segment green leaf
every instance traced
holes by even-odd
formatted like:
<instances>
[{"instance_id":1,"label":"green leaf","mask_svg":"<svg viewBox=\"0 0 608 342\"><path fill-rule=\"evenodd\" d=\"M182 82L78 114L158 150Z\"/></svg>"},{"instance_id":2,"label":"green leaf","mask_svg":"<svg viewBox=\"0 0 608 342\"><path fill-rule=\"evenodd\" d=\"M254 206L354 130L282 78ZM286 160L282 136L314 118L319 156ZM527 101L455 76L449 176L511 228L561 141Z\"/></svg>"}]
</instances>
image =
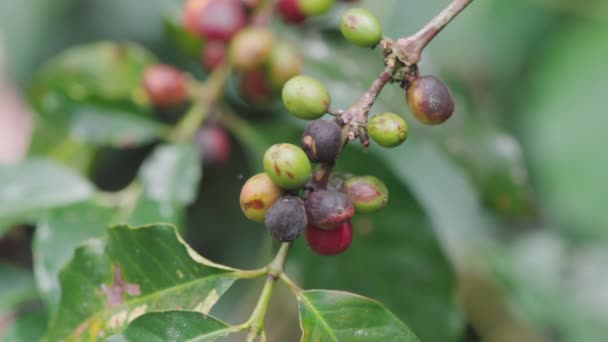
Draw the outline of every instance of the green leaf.
<instances>
[{"instance_id":1,"label":"green leaf","mask_svg":"<svg viewBox=\"0 0 608 342\"><path fill-rule=\"evenodd\" d=\"M0 263L0 315L9 312L25 302L37 297L33 275L29 271L10 265Z\"/></svg>"},{"instance_id":2,"label":"green leaf","mask_svg":"<svg viewBox=\"0 0 608 342\"><path fill-rule=\"evenodd\" d=\"M118 226L109 229L107 242L99 239L88 240L85 244L77 249L73 258L60 274L61 298L58 310L52 319L47 336L48 341L61 340L73 341L88 340L98 340L122 331L127 324L148 311L174 310L180 309L197 311L206 314L225 291L229 288L236 278L230 269L213 263L199 255L183 242L173 226L160 224L134 228Z\"/></svg>"},{"instance_id":3,"label":"green leaf","mask_svg":"<svg viewBox=\"0 0 608 342\"><path fill-rule=\"evenodd\" d=\"M99 146L114 146L121 147L146 143L161 135L164 131L165 127L150 117L151 111L141 84L141 77L146 67L156 62L155 57L138 45L130 43L117 43L104 42L80 46L67 50L50 61L44 68L32 88L31 99L35 108L39 114L37 129L33 145L36 153L44 153L63 141L66 135L75 140Z\"/></svg>"},{"instance_id":4,"label":"green leaf","mask_svg":"<svg viewBox=\"0 0 608 342\"><path fill-rule=\"evenodd\" d=\"M113 209L102 207L92 201L88 201L53 210L43 217L39 222L34 237L33 246L34 269L38 286L50 312L54 312L59 304L60 290L59 285L59 272L72 257L75 247L85 240L91 238L104 236L106 228L117 216L117 211Z\"/></svg>"},{"instance_id":5,"label":"green leaf","mask_svg":"<svg viewBox=\"0 0 608 342\"><path fill-rule=\"evenodd\" d=\"M201 172L200 154L193 144L174 144L172 145L164 145L157 147L151 156L145 161L140 170L139 176L144 185L145 192L147 197L161 203L174 203L184 205L191 203L195 198L197 193Z\"/></svg>"},{"instance_id":6,"label":"green leaf","mask_svg":"<svg viewBox=\"0 0 608 342\"><path fill-rule=\"evenodd\" d=\"M124 333L118 336L113 336L106 341L111 342L126 341L133 342L184 342L189 341L212 342L221 337L227 336L230 332L230 327L226 324L212 317L199 312L185 311L167 311L165 312L154 312L148 313L139 317L129 324Z\"/></svg>"},{"instance_id":7,"label":"green leaf","mask_svg":"<svg viewBox=\"0 0 608 342\"><path fill-rule=\"evenodd\" d=\"M0 340L7 342L24 342L39 341L43 338L47 325L47 316L45 312L33 312L20 317L8 327L4 336L0 336Z\"/></svg>"},{"instance_id":8,"label":"green leaf","mask_svg":"<svg viewBox=\"0 0 608 342\"><path fill-rule=\"evenodd\" d=\"M71 170L52 161L39 158L33 158L14 165L0 165L0 236L9 224L51 208L57 207L81 201L91 196L93 189L90 183Z\"/></svg>"},{"instance_id":9,"label":"green leaf","mask_svg":"<svg viewBox=\"0 0 608 342\"><path fill-rule=\"evenodd\" d=\"M420 340L398 318L378 302L358 295L339 291L315 290L307 290L298 294L298 298L300 310L300 321L303 334L301 341L393 341L414 342Z\"/></svg>"}]
</instances>

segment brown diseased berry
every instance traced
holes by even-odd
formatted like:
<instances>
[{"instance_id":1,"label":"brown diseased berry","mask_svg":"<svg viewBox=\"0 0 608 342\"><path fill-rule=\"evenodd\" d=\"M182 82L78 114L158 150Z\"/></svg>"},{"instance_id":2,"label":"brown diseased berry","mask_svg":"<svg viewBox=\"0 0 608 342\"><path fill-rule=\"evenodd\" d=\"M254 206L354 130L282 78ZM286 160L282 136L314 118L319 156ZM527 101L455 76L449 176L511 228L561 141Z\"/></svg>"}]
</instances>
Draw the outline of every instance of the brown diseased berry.
<instances>
[{"instance_id":1,"label":"brown diseased berry","mask_svg":"<svg viewBox=\"0 0 608 342\"><path fill-rule=\"evenodd\" d=\"M446 84L438 78L434 76L424 76L416 79L409 84L406 91L406 95L407 101L411 110L418 120L423 123L433 125L442 123L451 117L455 106L452 94Z\"/></svg>"},{"instance_id":2,"label":"brown diseased berry","mask_svg":"<svg viewBox=\"0 0 608 342\"><path fill-rule=\"evenodd\" d=\"M318 254L326 256L330 256L339 254L345 251L351 244L353 236L353 232L352 225L350 221L343 222L337 229L329 230L321 229L309 224L306 228L305 235L309 248Z\"/></svg>"},{"instance_id":3,"label":"brown diseased berry","mask_svg":"<svg viewBox=\"0 0 608 342\"><path fill-rule=\"evenodd\" d=\"M358 214L359 213L369 213L374 212L386 206L388 199L388 190L385 184L377 178L373 176L356 176L350 178L343 183L343 190L349 197L353 203Z\"/></svg>"},{"instance_id":4,"label":"brown diseased berry","mask_svg":"<svg viewBox=\"0 0 608 342\"><path fill-rule=\"evenodd\" d=\"M319 119L312 122L306 129L302 138L302 147L312 162L329 163L334 163L342 147L342 134L340 126L334 122Z\"/></svg>"},{"instance_id":5,"label":"brown diseased berry","mask_svg":"<svg viewBox=\"0 0 608 342\"><path fill-rule=\"evenodd\" d=\"M334 229L339 226L344 222L351 219L355 212L355 208L347 195L341 192L333 190L318 190L311 193L305 201L305 205L309 223L322 229Z\"/></svg>"},{"instance_id":6,"label":"brown diseased berry","mask_svg":"<svg viewBox=\"0 0 608 342\"><path fill-rule=\"evenodd\" d=\"M186 99L188 94L187 89L187 77L183 72L173 66L162 64L158 64L149 67L144 71L142 83L146 93L151 102L156 106L160 107L164 107L178 104L182 102Z\"/></svg>"},{"instance_id":7,"label":"brown diseased berry","mask_svg":"<svg viewBox=\"0 0 608 342\"><path fill-rule=\"evenodd\" d=\"M307 224L307 219L303 200L296 196L285 196L278 199L268 211L265 217L265 224L268 231L274 238L280 241L287 242L292 241L302 234Z\"/></svg>"}]
</instances>

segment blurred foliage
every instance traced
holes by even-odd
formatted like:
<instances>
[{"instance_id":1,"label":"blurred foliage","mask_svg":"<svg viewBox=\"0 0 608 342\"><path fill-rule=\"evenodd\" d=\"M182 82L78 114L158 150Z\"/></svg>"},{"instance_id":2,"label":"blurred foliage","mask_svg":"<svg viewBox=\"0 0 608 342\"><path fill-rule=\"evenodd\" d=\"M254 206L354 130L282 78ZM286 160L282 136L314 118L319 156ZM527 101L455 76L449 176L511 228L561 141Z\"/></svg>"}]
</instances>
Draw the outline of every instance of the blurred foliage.
<instances>
[{"instance_id":1,"label":"blurred foliage","mask_svg":"<svg viewBox=\"0 0 608 342\"><path fill-rule=\"evenodd\" d=\"M356 218L355 240L348 252L335 258L317 258L298 241L287 269L302 286L359 292L380 301L405 322L422 341L464 341L466 321L487 341L521 341L525 335L549 341L605 341L608 274L605 267L608 216L601 206L608 163L602 144L608 73L604 61L608 55L608 4L604 1L530 0L496 1L476 1L428 46L420 66L423 73L442 75L456 95L457 113L444 126L432 128L418 124L408 110L400 87L386 87L375 110L404 114L410 126L410 138L402 147L388 151L373 145L368 152L350 146L337 169L362 174L375 174L390 187L390 205L380 213ZM303 123L289 118L280 104L252 108L242 101L232 81L225 95L238 112L222 119L238 144L229 163L222 168L208 167L201 173L200 155L192 145L158 145L175 114L153 111L141 96L138 81L144 66L159 60L176 64L199 76L204 75L197 62L197 44L174 24L180 0L137 1L133 0L95 0L21 1L0 0L0 39L10 77L23 88L39 117L30 155L39 156L16 165L0 165L0 237L16 223L37 223L32 249L37 293L32 271L11 266L13 256L0 252L0 314L20 313L2 340L32 341L42 334L48 316L38 310L18 311L27 303L40 301L53 320L51 335L78 325L72 316L76 303L67 303L60 309L60 280L67 284L89 261L105 265L93 281L114 277L99 249L108 242L90 239L73 260L74 248L87 239L104 237L107 224L170 222L183 229L189 244L209 258L240 267L254 268L269 260L272 245L261 227L246 220L240 212L237 196L244 179L261 169L259 154L272 143L297 140ZM306 73L322 78L331 91L335 107L348 107L382 69L380 53L346 45L336 26L344 7L338 6L335 11L296 30L276 22L275 29L300 47L306 58ZM398 37L413 33L448 2L444 1L369 0L361 2L380 17L387 36ZM489 294L503 298L507 309L489 306L489 310L510 312L491 326L462 298L477 297L479 301L497 303ZM239 299L221 300L212 313L239 316ZM464 293L479 275L495 285L494 292ZM116 193L100 192L104 184L127 183L135 176L137 185ZM156 324L153 316L146 316L133 328L138 335ZM233 293L243 299L258 287L246 285ZM137 267L156 267L134 256L133 277ZM116 201L129 203L127 212L110 205ZM131 156L134 152L145 157L143 169ZM152 292L168 286L151 280ZM497 326L514 327L496 337ZM110 242L129 245L127 235ZM210 329L221 329L224 323L209 321ZM276 338L294 340L295 331ZM94 178L95 186L82 177Z\"/></svg>"}]
</instances>

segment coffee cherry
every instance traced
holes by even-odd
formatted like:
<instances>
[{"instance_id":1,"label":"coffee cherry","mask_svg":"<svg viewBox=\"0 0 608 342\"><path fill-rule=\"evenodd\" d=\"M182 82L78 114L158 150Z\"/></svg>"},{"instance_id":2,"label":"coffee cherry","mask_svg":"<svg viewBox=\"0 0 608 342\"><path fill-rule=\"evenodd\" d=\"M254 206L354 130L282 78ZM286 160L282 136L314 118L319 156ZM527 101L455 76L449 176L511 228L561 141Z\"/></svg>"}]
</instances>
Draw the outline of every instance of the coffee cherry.
<instances>
[{"instance_id":1,"label":"coffee cherry","mask_svg":"<svg viewBox=\"0 0 608 342\"><path fill-rule=\"evenodd\" d=\"M282 99L287 109L295 116L302 119L309 120L318 119L327 112L331 103L331 98L327 89L321 82L311 77L301 75L293 78L288 81L283 88L282 93Z\"/></svg>"},{"instance_id":2,"label":"coffee cherry","mask_svg":"<svg viewBox=\"0 0 608 342\"><path fill-rule=\"evenodd\" d=\"M257 104L263 104L269 101L272 97L273 93L266 74L263 70L257 69L256 70L248 71L243 74L240 81L242 96L248 101Z\"/></svg>"},{"instance_id":3,"label":"coffee cherry","mask_svg":"<svg viewBox=\"0 0 608 342\"><path fill-rule=\"evenodd\" d=\"M278 199L268 211L265 218L265 224L271 236L280 241L289 242L294 240L303 233L307 223L307 219L303 200L296 196L285 196Z\"/></svg>"},{"instance_id":4,"label":"coffee cherry","mask_svg":"<svg viewBox=\"0 0 608 342\"><path fill-rule=\"evenodd\" d=\"M404 119L398 115L389 112L375 115L368 123L368 133L373 140L380 145L386 147L394 147L399 145L405 141L408 135L408 127Z\"/></svg>"},{"instance_id":5,"label":"coffee cherry","mask_svg":"<svg viewBox=\"0 0 608 342\"><path fill-rule=\"evenodd\" d=\"M444 82L435 76L425 76L418 78L409 84L406 93L406 98L410 108L418 120L425 124L433 125L442 123L451 117L455 106L453 97L450 90Z\"/></svg>"},{"instance_id":6,"label":"coffee cherry","mask_svg":"<svg viewBox=\"0 0 608 342\"><path fill-rule=\"evenodd\" d=\"M188 30L199 35L201 37L208 40L216 40L225 42L229 41L232 37L246 25L247 21L245 9L239 0L189 0L186 5L185 10L185 25Z\"/></svg>"},{"instance_id":7,"label":"coffee cherry","mask_svg":"<svg viewBox=\"0 0 608 342\"><path fill-rule=\"evenodd\" d=\"M352 8L343 15L340 26L341 31L346 39L355 45L366 48L374 47L381 41L383 34L382 27L377 17L367 10L362 8Z\"/></svg>"},{"instance_id":8,"label":"coffee cherry","mask_svg":"<svg viewBox=\"0 0 608 342\"><path fill-rule=\"evenodd\" d=\"M305 235L309 248L318 254L325 256L330 256L339 254L345 251L351 244L353 236L353 232L352 225L350 221L343 222L338 228L331 230L324 230L309 224L306 228Z\"/></svg>"},{"instance_id":9,"label":"coffee cherry","mask_svg":"<svg viewBox=\"0 0 608 342\"><path fill-rule=\"evenodd\" d=\"M305 15L312 16L321 15L327 12L331 9L334 4L335 0L298 0L298 6Z\"/></svg>"},{"instance_id":10,"label":"coffee cherry","mask_svg":"<svg viewBox=\"0 0 608 342\"><path fill-rule=\"evenodd\" d=\"M302 11L298 4L298 0L280 0L277 4L277 8L279 13L284 21L288 23L295 24L299 24L303 22L307 17Z\"/></svg>"},{"instance_id":11,"label":"coffee cherry","mask_svg":"<svg viewBox=\"0 0 608 342\"><path fill-rule=\"evenodd\" d=\"M187 77L183 72L173 66L162 64L158 64L149 67L144 71L142 79L143 86L148 97L155 106L164 107L178 104L184 101L188 97L187 84Z\"/></svg>"},{"instance_id":12,"label":"coffee cherry","mask_svg":"<svg viewBox=\"0 0 608 342\"><path fill-rule=\"evenodd\" d=\"M265 153L263 160L263 165L266 172L273 181L282 188L287 189L296 189L300 188L308 182L311 172L311 165L304 151L297 146L291 144L284 143L271 146Z\"/></svg>"},{"instance_id":13,"label":"coffee cherry","mask_svg":"<svg viewBox=\"0 0 608 342\"><path fill-rule=\"evenodd\" d=\"M229 53L231 61L237 70L248 71L258 68L267 61L272 51L274 39L272 33L267 29L259 27L250 27L239 32L234 38L231 44Z\"/></svg>"},{"instance_id":14,"label":"coffee cherry","mask_svg":"<svg viewBox=\"0 0 608 342\"><path fill-rule=\"evenodd\" d=\"M334 163L342 147L342 134L340 126L334 122L319 119L312 122L306 129L302 138L302 147L312 162L329 163Z\"/></svg>"},{"instance_id":15,"label":"coffee cherry","mask_svg":"<svg viewBox=\"0 0 608 342\"><path fill-rule=\"evenodd\" d=\"M388 201L388 190L385 184L377 178L373 176L358 176L350 178L344 182L343 191L347 194L354 205L357 213L369 213L374 212L384 207Z\"/></svg>"},{"instance_id":16,"label":"coffee cherry","mask_svg":"<svg viewBox=\"0 0 608 342\"><path fill-rule=\"evenodd\" d=\"M351 219L355 212L355 208L347 195L341 192L333 190L318 190L311 193L308 197L305 202L306 211L308 215L308 222L322 229L333 229L337 227L343 222Z\"/></svg>"},{"instance_id":17,"label":"coffee cherry","mask_svg":"<svg viewBox=\"0 0 608 342\"><path fill-rule=\"evenodd\" d=\"M269 78L273 88L278 90L282 89L286 82L292 78L300 74L303 64L302 58L296 48L290 44L285 42L281 42L277 44L276 43L271 55L268 70Z\"/></svg>"},{"instance_id":18,"label":"coffee cherry","mask_svg":"<svg viewBox=\"0 0 608 342\"><path fill-rule=\"evenodd\" d=\"M203 66L209 70L214 70L225 61L226 53L227 48L225 43L217 41L209 41L206 45L201 52L201 62Z\"/></svg>"},{"instance_id":19,"label":"coffee cherry","mask_svg":"<svg viewBox=\"0 0 608 342\"><path fill-rule=\"evenodd\" d=\"M230 139L227 134L222 128L214 126L208 126L198 130L196 137L196 141L201 151L203 163L206 165L215 165L222 164L229 160L230 157L231 147Z\"/></svg>"},{"instance_id":20,"label":"coffee cherry","mask_svg":"<svg viewBox=\"0 0 608 342\"><path fill-rule=\"evenodd\" d=\"M243 212L247 218L257 222L264 222L266 212L278 199L282 194L282 190L264 173L260 173L250 178L243 186L240 195L240 205Z\"/></svg>"}]
</instances>

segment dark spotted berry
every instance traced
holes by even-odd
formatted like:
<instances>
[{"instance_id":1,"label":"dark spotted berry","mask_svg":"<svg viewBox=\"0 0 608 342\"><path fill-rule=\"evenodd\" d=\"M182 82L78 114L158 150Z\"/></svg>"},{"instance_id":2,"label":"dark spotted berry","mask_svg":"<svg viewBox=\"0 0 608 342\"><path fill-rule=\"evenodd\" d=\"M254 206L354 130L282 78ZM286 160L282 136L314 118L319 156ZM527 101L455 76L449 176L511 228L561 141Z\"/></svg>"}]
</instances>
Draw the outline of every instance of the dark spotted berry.
<instances>
[{"instance_id":1,"label":"dark spotted berry","mask_svg":"<svg viewBox=\"0 0 608 342\"><path fill-rule=\"evenodd\" d=\"M305 185L309 180L311 172L311 165L304 151L299 147L292 144L283 143L271 146L264 154L263 163L264 169L269 176L276 184L285 189L298 189Z\"/></svg>"},{"instance_id":2,"label":"dark spotted berry","mask_svg":"<svg viewBox=\"0 0 608 342\"><path fill-rule=\"evenodd\" d=\"M319 228L309 224L306 228L305 235L309 248L318 254L325 256L330 256L339 254L348 249L352 241L353 235L353 229L350 221L343 222L338 228L331 230L327 230Z\"/></svg>"},{"instance_id":3,"label":"dark spotted berry","mask_svg":"<svg viewBox=\"0 0 608 342\"><path fill-rule=\"evenodd\" d=\"M361 8L352 8L343 15L340 26L341 31L346 39L357 46L368 48L374 47L381 41L383 34L383 30L379 20L372 13L365 9Z\"/></svg>"},{"instance_id":4,"label":"dark spotted berry","mask_svg":"<svg viewBox=\"0 0 608 342\"><path fill-rule=\"evenodd\" d=\"M333 121L328 121L319 119L312 122L306 129L302 138L302 147L312 162L329 163L334 163L342 147L342 134L340 126Z\"/></svg>"},{"instance_id":5,"label":"dark spotted berry","mask_svg":"<svg viewBox=\"0 0 608 342\"><path fill-rule=\"evenodd\" d=\"M188 94L187 87L187 77L183 72L173 66L161 64L157 64L149 67L144 71L142 82L145 91L151 103L159 107L164 107L178 104L182 102L186 99Z\"/></svg>"},{"instance_id":6,"label":"dark spotted berry","mask_svg":"<svg viewBox=\"0 0 608 342\"><path fill-rule=\"evenodd\" d=\"M285 196L278 199L268 211L265 217L265 224L271 236L280 241L287 242L294 240L303 233L307 223L307 219L303 200L296 196Z\"/></svg>"},{"instance_id":7,"label":"dark spotted berry","mask_svg":"<svg viewBox=\"0 0 608 342\"><path fill-rule=\"evenodd\" d=\"M277 186L265 173L260 173L248 179L241 189L240 198L240 205L243 212L247 218L257 222L264 222L266 212L278 199L282 194L282 189Z\"/></svg>"},{"instance_id":8,"label":"dark spotted berry","mask_svg":"<svg viewBox=\"0 0 608 342\"><path fill-rule=\"evenodd\" d=\"M406 91L406 95L407 101L411 110L418 120L426 124L432 125L441 124L451 117L455 106L453 97L450 90L444 82L435 76L424 76L416 79L409 84Z\"/></svg>"},{"instance_id":9,"label":"dark spotted berry","mask_svg":"<svg viewBox=\"0 0 608 342\"><path fill-rule=\"evenodd\" d=\"M343 185L343 190L349 197L353 203L358 214L359 213L369 213L374 212L384 207L388 201L388 190L385 184L377 178L373 176L355 176L346 180Z\"/></svg>"},{"instance_id":10,"label":"dark spotted berry","mask_svg":"<svg viewBox=\"0 0 608 342\"><path fill-rule=\"evenodd\" d=\"M333 190L318 190L311 193L305 201L306 211L308 215L309 223L322 229L334 229L344 222L351 219L355 213L355 209L351 201L347 195L341 192Z\"/></svg>"}]
</instances>

